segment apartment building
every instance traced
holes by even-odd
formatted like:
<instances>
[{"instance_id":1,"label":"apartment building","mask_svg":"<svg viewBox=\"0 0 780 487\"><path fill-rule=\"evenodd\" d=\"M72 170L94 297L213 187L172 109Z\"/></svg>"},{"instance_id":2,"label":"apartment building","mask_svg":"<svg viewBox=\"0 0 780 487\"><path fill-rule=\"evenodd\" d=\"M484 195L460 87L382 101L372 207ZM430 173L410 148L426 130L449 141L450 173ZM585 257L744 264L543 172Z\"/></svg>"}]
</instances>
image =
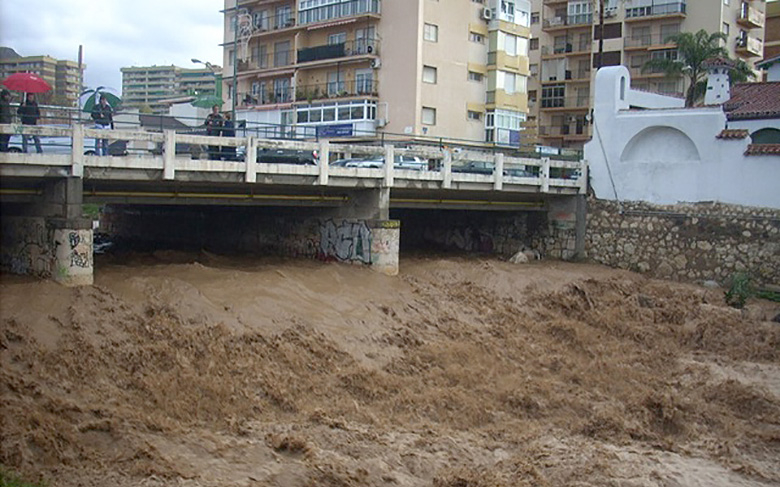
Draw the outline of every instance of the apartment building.
<instances>
[{"instance_id":1,"label":"apartment building","mask_svg":"<svg viewBox=\"0 0 780 487\"><path fill-rule=\"evenodd\" d=\"M225 0L224 73L225 93L231 93L235 73L237 116L250 121L286 127L290 134L372 138L389 133L411 138L442 137L477 144L520 145L521 123L527 117L528 41L530 37L530 0Z\"/></svg>"},{"instance_id":2,"label":"apartment building","mask_svg":"<svg viewBox=\"0 0 780 487\"><path fill-rule=\"evenodd\" d=\"M165 100L188 95L212 95L216 94L217 71L222 68L215 66L213 72L210 68L187 69L170 65L163 66L127 67L121 68L122 78L122 94L123 106L139 108L148 107L155 113L165 113L170 105Z\"/></svg>"},{"instance_id":3,"label":"apartment building","mask_svg":"<svg viewBox=\"0 0 780 487\"><path fill-rule=\"evenodd\" d=\"M591 137L590 117L596 66L625 65L631 73L633 88L682 96L685 89L683 78L671 79L660 72L643 72L642 67L648 60L656 58L677 58L676 46L666 40L669 36L681 32L695 32L701 29L711 32L722 32L728 36L725 46L732 58L743 59L751 66L763 56L763 46L766 3L760 0L533 0L531 20L529 103L531 110L530 118L536 123L540 141L544 145L563 147L579 147ZM604 7L604 23L601 29L599 5ZM603 54L599 56L599 39L603 41Z\"/></svg>"},{"instance_id":4,"label":"apartment building","mask_svg":"<svg viewBox=\"0 0 780 487\"><path fill-rule=\"evenodd\" d=\"M764 59L770 59L780 55L780 1L775 0L767 3L766 8L765 40L764 44Z\"/></svg>"},{"instance_id":5,"label":"apartment building","mask_svg":"<svg viewBox=\"0 0 780 487\"><path fill-rule=\"evenodd\" d=\"M5 49L5 54L0 60L0 80L16 72L28 72L36 74L48 82L53 87L50 92L39 94L38 98L41 103L75 107L77 102L82 84L84 64L80 72L77 61L59 60L46 55L34 56L20 56L10 49Z\"/></svg>"}]
</instances>

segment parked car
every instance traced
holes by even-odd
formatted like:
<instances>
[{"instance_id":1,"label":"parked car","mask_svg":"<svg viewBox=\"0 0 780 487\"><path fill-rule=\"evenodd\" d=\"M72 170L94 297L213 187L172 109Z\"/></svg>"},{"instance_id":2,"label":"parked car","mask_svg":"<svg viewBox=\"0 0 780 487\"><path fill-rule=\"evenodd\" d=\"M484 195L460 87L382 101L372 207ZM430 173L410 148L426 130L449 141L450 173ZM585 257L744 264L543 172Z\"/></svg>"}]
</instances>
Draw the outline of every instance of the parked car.
<instances>
[{"instance_id":1,"label":"parked car","mask_svg":"<svg viewBox=\"0 0 780 487\"><path fill-rule=\"evenodd\" d=\"M72 150L72 141L70 137L62 136L39 136L42 150L44 154L70 154ZM109 145L109 155L116 156L123 156L127 155L127 141L121 140L110 140ZM23 149L22 136L14 133L9 140L9 152L17 153L21 153ZM84 155L95 155L95 138L84 138ZM36 150L34 141L28 138L28 152L33 154Z\"/></svg>"},{"instance_id":2,"label":"parked car","mask_svg":"<svg viewBox=\"0 0 780 487\"><path fill-rule=\"evenodd\" d=\"M357 158L343 159L335 161L330 165L334 166L368 168L380 168L384 167L384 155L372 158ZM428 161L416 156L396 155L394 158L394 169L428 170Z\"/></svg>"},{"instance_id":3,"label":"parked car","mask_svg":"<svg viewBox=\"0 0 780 487\"><path fill-rule=\"evenodd\" d=\"M486 161L469 161L465 163L460 165L452 165L452 173L468 173L492 175L494 171L494 163Z\"/></svg>"},{"instance_id":4,"label":"parked car","mask_svg":"<svg viewBox=\"0 0 780 487\"><path fill-rule=\"evenodd\" d=\"M258 148L257 162L262 163L279 163L286 164L309 165L314 165L318 164L318 153L316 150L312 151L305 150L285 149L280 149Z\"/></svg>"},{"instance_id":5,"label":"parked car","mask_svg":"<svg viewBox=\"0 0 780 487\"><path fill-rule=\"evenodd\" d=\"M495 164L490 161L468 161L467 163L452 167L452 172L463 173L469 173L491 175L494 173ZM505 167L503 171L503 176L524 177L534 177L538 175L534 172L533 167L529 166L523 167Z\"/></svg>"}]
</instances>

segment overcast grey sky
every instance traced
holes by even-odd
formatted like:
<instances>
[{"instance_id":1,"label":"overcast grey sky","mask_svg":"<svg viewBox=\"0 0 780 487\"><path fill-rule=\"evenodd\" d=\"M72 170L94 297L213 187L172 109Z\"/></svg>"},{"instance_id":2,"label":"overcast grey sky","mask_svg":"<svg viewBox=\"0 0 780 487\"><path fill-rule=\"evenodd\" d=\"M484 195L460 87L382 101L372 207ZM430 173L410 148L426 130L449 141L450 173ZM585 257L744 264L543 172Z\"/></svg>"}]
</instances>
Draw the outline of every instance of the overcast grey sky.
<instances>
[{"instance_id":1,"label":"overcast grey sky","mask_svg":"<svg viewBox=\"0 0 780 487\"><path fill-rule=\"evenodd\" d=\"M222 65L222 50L219 45L222 41L223 15L219 12L225 5L221 0L0 0L0 45L12 48L22 56L49 55L55 58L77 61L79 44L84 45L85 87L108 86L121 93L121 66L174 65L184 67L196 67L191 62L192 57Z\"/></svg>"}]
</instances>

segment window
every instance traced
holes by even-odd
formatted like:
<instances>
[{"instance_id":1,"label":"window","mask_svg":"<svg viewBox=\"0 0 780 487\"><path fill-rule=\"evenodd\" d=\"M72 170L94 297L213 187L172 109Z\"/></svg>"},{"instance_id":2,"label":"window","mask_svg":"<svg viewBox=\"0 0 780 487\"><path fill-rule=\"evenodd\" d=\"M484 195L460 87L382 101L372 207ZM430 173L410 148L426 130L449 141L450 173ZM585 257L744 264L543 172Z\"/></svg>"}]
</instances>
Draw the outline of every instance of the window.
<instances>
[{"instance_id":1,"label":"window","mask_svg":"<svg viewBox=\"0 0 780 487\"><path fill-rule=\"evenodd\" d=\"M438 26L434 24L425 23L424 26L424 40L432 42L438 42Z\"/></svg>"},{"instance_id":2,"label":"window","mask_svg":"<svg viewBox=\"0 0 780 487\"><path fill-rule=\"evenodd\" d=\"M542 94L541 104L542 108L549 108L564 107L565 85L561 84L556 85L547 85L542 87Z\"/></svg>"},{"instance_id":3,"label":"window","mask_svg":"<svg viewBox=\"0 0 780 487\"><path fill-rule=\"evenodd\" d=\"M290 41L284 41L282 42L278 42L274 44L274 66L276 67L285 66L290 64Z\"/></svg>"},{"instance_id":4,"label":"window","mask_svg":"<svg viewBox=\"0 0 780 487\"><path fill-rule=\"evenodd\" d=\"M538 50L539 48L539 38L531 38L529 44L529 50L533 51L534 50Z\"/></svg>"},{"instance_id":5,"label":"window","mask_svg":"<svg viewBox=\"0 0 780 487\"><path fill-rule=\"evenodd\" d=\"M730 27L729 23L725 22L723 22L722 25L722 33L726 35L727 36L729 35Z\"/></svg>"},{"instance_id":6,"label":"window","mask_svg":"<svg viewBox=\"0 0 780 487\"><path fill-rule=\"evenodd\" d=\"M437 84L437 68L430 66L423 66L422 81L426 83Z\"/></svg>"},{"instance_id":7,"label":"window","mask_svg":"<svg viewBox=\"0 0 780 487\"><path fill-rule=\"evenodd\" d=\"M344 32L340 32L342 33L330 34L328 37L328 45L333 45L342 44L346 42L346 33Z\"/></svg>"},{"instance_id":8,"label":"window","mask_svg":"<svg viewBox=\"0 0 780 487\"><path fill-rule=\"evenodd\" d=\"M507 94L522 93L526 93L527 83L527 77L514 73L498 70L496 74L497 78L496 84L498 89L503 89Z\"/></svg>"},{"instance_id":9,"label":"window","mask_svg":"<svg viewBox=\"0 0 780 487\"><path fill-rule=\"evenodd\" d=\"M345 83L339 71L328 72L327 92L329 96L335 96L344 91L345 91Z\"/></svg>"},{"instance_id":10,"label":"window","mask_svg":"<svg viewBox=\"0 0 780 487\"><path fill-rule=\"evenodd\" d=\"M274 80L274 92L273 94L274 98L271 102L287 102L291 101L290 78L280 78Z\"/></svg>"},{"instance_id":11,"label":"window","mask_svg":"<svg viewBox=\"0 0 780 487\"><path fill-rule=\"evenodd\" d=\"M428 125L436 125L436 108L424 107L422 109L422 115L421 120L423 124Z\"/></svg>"},{"instance_id":12,"label":"window","mask_svg":"<svg viewBox=\"0 0 780 487\"><path fill-rule=\"evenodd\" d=\"M485 40L485 37L481 34L474 32L470 32L469 35L469 41L477 43L484 44Z\"/></svg>"},{"instance_id":13,"label":"window","mask_svg":"<svg viewBox=\"0 0 780 487\"><path fill-rule=\"evenodd\" d=\"M665 24L661 26L661 41L665 43L669 37L679 34L680 30L680 26L679 22L674 24Z\"/></svg>"},{"instance_id":14,"label":"window","mask_svg":"<svg viewBox=\"0 0 780 487\"><path fill-rule=\"evenodd\" d=\"M482 118L482 113L477 111L468 110L467 112L467 116L468 120L473 121L480 121Z\"/></svg>"},{"instance_id":15,"label":"window","mask_svg":"<svg viewBox=\"0 0 780 487\"><path fill-rule=\"evenodd\" d=\"M533 77L538 76L539 70L539 66L537 63L533 63L529 65L529 75Z\"/></svg>"},{"instance_id":16,"label":"window","mask_svg":"<svg viewBox=\"0 0 780 487\"><path fill-rule=\"evenodd\" d=\"M530 22L532 24L538 24L540 20L540 13L538 12L533 12L531 13Z\"/></svg>"},{"instance_id":17,"label":"window","mask_svg":"<svg viewBox=\"0 0 780 487\"><path fill-rule=\"evenodd\" d=\"M523 55L527 57L528 51L528 39L500 31L498 33L498 48L504 50L508 55L513 56Z\"/></svg>"},{"instance_id":18,"label":"window","mask_svg":"<svg viewBox=\"0 0 780 487\"><path fill-rule=\"evenodd\" d=\"M484 77L485 76L481 73L473 71L468 71L468 79L469 81L482 82Z\"/></svg>"},{"instance_id":19,"label":"window","mask_svg":"<svg viewBox=\"0 0 780 487\"><path fill-rule=\"evenodd\" d=\"M287 5L287 6L278 7L276 10L276 14L277 28L283 28L292 26L294 23L292 16L292 10L291 6Z\"/></svg>"},{"instance_id":20,"label":"window","mask_svg":"<svg viewBox=\"0 0 780 487\"><path fill-rule=\"evenodd\" d=\"M373 69L361 69L355 71L355 90L357 94L370 94L374 91L373 88Z\"/></svg>"}]
</instances>

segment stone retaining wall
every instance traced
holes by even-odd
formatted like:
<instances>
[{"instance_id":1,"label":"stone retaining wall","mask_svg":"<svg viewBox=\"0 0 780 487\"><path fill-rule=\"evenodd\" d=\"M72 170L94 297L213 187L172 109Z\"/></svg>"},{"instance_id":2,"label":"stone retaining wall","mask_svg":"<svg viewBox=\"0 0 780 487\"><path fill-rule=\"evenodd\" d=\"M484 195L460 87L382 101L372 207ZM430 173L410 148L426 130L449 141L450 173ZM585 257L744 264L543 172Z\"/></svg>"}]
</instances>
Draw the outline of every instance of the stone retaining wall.
<instances>
[{"instance_id":1,"label":"stone retaining wall","mask_svg":"<svg viewBox=\"0 0 780 487\"><path fill-rule=\"evenodd\" d=\"M652 276L684 281L698 281L713 280L724 286L736 272L748 272L761 284L780 284L780 210L713 203L659 205L637 202L618 202L589 199L587 225L585 240L586 254L590 260L610 266L646 273Z\"/></svg>"}]
</instances>

